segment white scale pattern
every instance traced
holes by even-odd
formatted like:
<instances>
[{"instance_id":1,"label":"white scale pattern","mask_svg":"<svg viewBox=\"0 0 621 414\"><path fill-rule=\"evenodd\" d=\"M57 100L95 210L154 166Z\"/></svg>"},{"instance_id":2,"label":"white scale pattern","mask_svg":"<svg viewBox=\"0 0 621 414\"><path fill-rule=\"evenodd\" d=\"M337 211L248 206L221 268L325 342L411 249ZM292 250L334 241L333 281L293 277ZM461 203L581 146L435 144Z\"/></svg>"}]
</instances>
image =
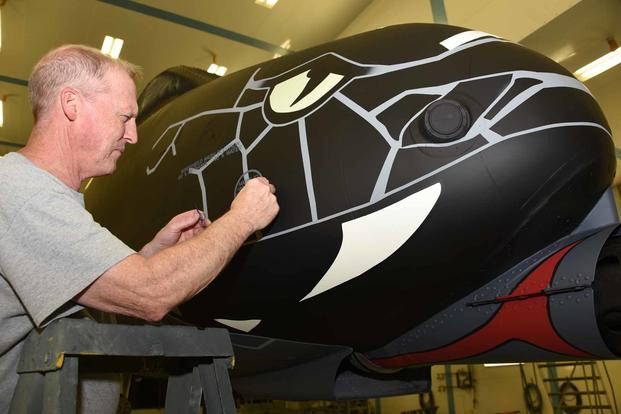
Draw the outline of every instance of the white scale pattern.
<instances>
[{"instance_id":1,"label":"white scale pattern","mask_svg":"<svg viewBox=\"0 0 621 414\"><path fill-rule=\"evenodd\" d=\"M480 38L487 34L470 35L453 37L447 51L435 56L415 61L391 65L368 65L353 61L334 53L328 53L359 67L369 69L366 74L353 77L334 92L332 97L348 108L366 122L383 138L390 148L368 202L326 217L318 218L305 123L305 118L322 106L328 99L312 111L293 121L298 124L300 144L311 217L311 222L263 237L258 242L272 238L364 208L453 166L501 141L538 131L553 128L586 126L598 128L610 134L603 125L587 122L569 122L545 125L503 136L490 129L503 118L538 92L547 88L572 88L591 94L584 85L571 77L557 74L526 71L515 71L498 73L462 79L446 84L414 89L405 90L373 109L368 111L339 91L357 79L377 76L442 60L448 56L490 42L507 42L501 38ZM512 78L503 92L488 106L463 138L449 143L431 143L403 146L403 134L410 124L422 114L429 105L445 96L461 83L508 75ZM269 89L265 84L278 76L256 81L255 79L260 67L248 81L236 100L234 107L201 112L168 126L154 144L152 150L171 129L177 128L173 139L155 165L146 169L147 176L155 172L167 154L176 155L176 141L183 127L189 122L200 117L225 113L238 113L239 117L235 135L230 142L198 168L189 168L189 173L197 176L201 190L204 212L209 212L203 171L235 145L242 156L242 171L248 171L248 156L272 128L280 126L269 122L263 106L268 104L267 93L264 102L242 107L237 106L246 90L264 90ZM398 188L387 192L387 184L394 161L399 150L420 147L441 147L455 145L472 139L480 134L487 140L487 144L445 165ZM377 116L405 97L412 94L433 95L438 96L410 118L404 125L398 137L393 137ZM245 113L261 107L267 126L246 149L240 138L241 125ZM328 272L322 277L313 290L306 295L303 300L339 285L361 274L359 269L354 271ZM486 114L505 96L518 79L534 79L542 82L528 88L513 98L491 119L485 119ZM219 319L221 323L248 332L261 323L260 319L241 321ZM428 198L429 210L421 218L419 225L424 220L439 196L439 184L436 184L437 192ZM379 211L344 224L352 227L354 222L366 219ZM338 257L349 248L343 244ZM280 75L279 77L298 69L300 65ZM432 194L429 187L419 193ZM323 55L303 64L305 65L324 56ZM341 265L349 260L341 257ZM416 225L406 239L417 229ZM373 267L372 262L364 268ZM458 37L466 42L456 41ZM468 36L475 40L469 42Z\"/></svg>"},{"instance_id":2,"label":"white scale pattern","mask_svg":"<svg viewBox=\"0 0 621 414\"><path fill-rule=\"evenodd\" d=\"M461 79L447 84L415 89L405 90L370 111L366 110L339 91L357 79L377 76L438 61L467 49L491 42L507 42L498 38L485 38L460 45L435 56L410 62L390 65L369 65L353 61L334 53L327 53L357 66L370 69L368 73L354 77L334 92L332 97L350 109L377 131L390 147L389 152L376 182L371 198L368 202L329 216L318 218L311 172L311 166L305 130L305 118L322 106L322 104L302 117L289 123L297 122L299 126L303 165L312 220L299 226L265 236L258 241L266 240L364 208L446 169L501 141L545 129L562 127L587 126L599 128L610 134L602 125L586 122L578 122L547 125L502 136L490 129L509 113L542 89L563 87L578 89L591 94L583 84L571 77L557 74L526 71L511 71ZM433 101L428 104L406 122L398 137L392 137L386 127L377 117L384 111L405 97L414 94L437 95L440 100L461 83L496 77L511 75L511 82L505 89L486 109L463 138L449 143L428 143L403 146L403 136L406 129ZM146 169L147 176L155 172L167 154L176 155L175 143L183 127L189 122L200 117L226 113L236 113L240 114L235 135L229 143L198 168L190 168L189 172L197 176L202 195L203 209L208 212L208 202L202 172L234 145L242 155L242 171L248 171L248 156L272 128L280 126L270 123L264 114L264 117L268 125L247 149L240 140L240 132L243 115L247 112L260 108L269 103L263 102L242 107L238 106L240 99L247 90L263 90L268 89L265 84L277 76L255 81L259 68L251 77L239 95L233 108L225 108L200 112L192 116L168 126L151 148L156 147L169 130L177 128L174 138L155 165ZM420 147L438 147L454 145L472 139L480 134L488 141L486 145L440 168L414 180L405 185L387 192L386 188L394 160L399 150ZM513 98L490 120L484 118L487 113L509 90L517 79L532 79L541 80L540 84L532 86ZM300 65L278 76L294 71L303 65ZM323 55L302 64L305 65L324 56Z\"/></svg>"}]
</instances>

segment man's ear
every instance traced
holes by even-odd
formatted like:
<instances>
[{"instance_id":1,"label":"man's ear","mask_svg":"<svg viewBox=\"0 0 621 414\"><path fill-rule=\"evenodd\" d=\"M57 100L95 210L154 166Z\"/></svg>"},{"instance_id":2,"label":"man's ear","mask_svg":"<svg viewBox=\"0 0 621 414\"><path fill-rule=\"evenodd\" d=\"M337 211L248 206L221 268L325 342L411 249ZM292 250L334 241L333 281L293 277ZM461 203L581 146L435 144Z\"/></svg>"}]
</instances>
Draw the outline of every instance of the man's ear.
<instances>
[{"instance_id":1,"label":"man's ear","mask_svg":"<svg viewBox=\"0 0 621 414\"><path fill-rule=\"evenodd\" d=\"M77 117L79 111L80 103L80 96L78 91L73 88L66 87L61 90L60 95L61 105L64 115L71 121L75 121Z\"/></svg>"}]
</instances>

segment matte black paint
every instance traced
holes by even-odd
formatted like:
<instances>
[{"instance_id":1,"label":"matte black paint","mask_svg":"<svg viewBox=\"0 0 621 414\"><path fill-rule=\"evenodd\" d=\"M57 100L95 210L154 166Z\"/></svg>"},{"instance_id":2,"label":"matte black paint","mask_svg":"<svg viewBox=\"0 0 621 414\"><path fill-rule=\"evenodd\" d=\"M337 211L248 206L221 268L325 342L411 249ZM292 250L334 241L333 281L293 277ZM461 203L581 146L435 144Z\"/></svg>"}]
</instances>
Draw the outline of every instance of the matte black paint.
<instances>
[{"instance_id":1,"label":"matte black paint","mask_svg":"<svg viewBox=\"0 0 621 414\"><path fill-rule=\"evenodd\" d=\"M387 193L371 204L376 181L392 145L359 112L370 111L403 91L458 82L444 98L455 100L467 109L473 129L489 107L488 119L492 119L512 99L542 81L526 78L509 85L515 71L560 75L569 82L575 82L565 69L541 55L509 42L491 39L427 64L378 75L372 73L382 67L432 57L448 51L439 42L466 29L439 25L414 24L395 26L322 45L249 68L205 84L178 97L144 120L139 128L140 142L127 150L114 176L96 180L86 194L87 205L96 218L135 249L146 243L169 218L202 202L197 179L189 170L217 157L203 172L211 220L216 219L227 210L242 172L240 151L234 146L222 154L240 129L239 139L247 149L266 128L271 128L248 156L248 169L256 169L275 183L282 212L262 234L267 239L245 245L223 273L207 288L180 309L187 320L198 325L215 325L214 318L263 320L251 334L294 341L343 346L379 357L383 346L420 325L531 256L574 231L611 183L615 168L614 150L605 118L591 94L572 87L545 88L501 120L493 130L504 136L555 123L582 122L590 124L536 130L495 143L486 131L442 147L425 133L423 121L426 106L441 95L412 93L377 116L394 142L403 139L388 176ZM319 295L300 302L331 266L342 244L342 223L382 209L438 182L442 187L440 198L420 228L397 252L364 274ZM284 114L274 112L268 101L274 85L308 70L313 86L330 73L343 74L343 79L316 102L301 111ZM167 126L206 110L234 108L237 101L237 110L203 116L184 124L176 141L176 156L169 152L150 176L144 172L158 162L178 132L173 128L154 146ZM318 223L306 225L313 220L299 126L305 127ZM251 79L269 89L242 92ZM523 359L537 358L537 350L532 350ZM351 99L359 108L344 104ZM308 86L296 100L313 88ZM253 108L241 114L239 108Z\"/></svg>"}]
</instances>

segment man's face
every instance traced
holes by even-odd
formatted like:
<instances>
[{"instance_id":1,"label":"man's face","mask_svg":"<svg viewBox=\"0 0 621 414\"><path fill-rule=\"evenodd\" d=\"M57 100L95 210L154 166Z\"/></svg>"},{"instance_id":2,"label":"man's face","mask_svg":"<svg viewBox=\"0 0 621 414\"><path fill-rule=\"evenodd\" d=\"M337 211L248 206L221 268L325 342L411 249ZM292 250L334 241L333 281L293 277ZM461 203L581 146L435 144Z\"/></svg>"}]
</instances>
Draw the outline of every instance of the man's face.
<instances>
[{"instance_id":1,"label":"man's face","mask_svg":"<svg viewBox=\"0 0 621 414\"><path fill-rule=\"evenodd\" d=\"M132 144L137 142L137 131L135 119L137 114L136 92L134 82L123 70L113 69L107 72L102 81L93 81L94 91L83 98L84 108L81 114L80 131L77 144L80 174L82 179L91 177L111 174L116 168L116 163L124 151L126 143Z\"/></svg>"}]
</instances>

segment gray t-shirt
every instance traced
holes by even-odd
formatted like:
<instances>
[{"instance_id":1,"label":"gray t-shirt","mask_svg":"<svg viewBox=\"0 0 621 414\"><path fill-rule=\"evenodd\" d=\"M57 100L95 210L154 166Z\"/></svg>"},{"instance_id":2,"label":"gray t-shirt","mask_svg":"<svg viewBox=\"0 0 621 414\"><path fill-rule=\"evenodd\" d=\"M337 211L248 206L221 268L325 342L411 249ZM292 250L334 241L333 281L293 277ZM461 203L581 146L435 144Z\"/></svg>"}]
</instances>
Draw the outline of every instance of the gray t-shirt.
<instances>
[{"instance_id":1,"label":"gray t-shirt","mask_svg":"<svg viewBox=\"0 0 621 414\"><path fill-rule=\"evenodd\" d=\"M72 298L86 288L108 269L135 252L95 221L85 208L82 194L71 189L54 176L38 168L20 153L10 153L0 158L0 413L7 412L18 377L16 369L24 339L33 328L44 326L54 319L79 311L82 307L72 302Z\"/></svg>"}]
</instances>

